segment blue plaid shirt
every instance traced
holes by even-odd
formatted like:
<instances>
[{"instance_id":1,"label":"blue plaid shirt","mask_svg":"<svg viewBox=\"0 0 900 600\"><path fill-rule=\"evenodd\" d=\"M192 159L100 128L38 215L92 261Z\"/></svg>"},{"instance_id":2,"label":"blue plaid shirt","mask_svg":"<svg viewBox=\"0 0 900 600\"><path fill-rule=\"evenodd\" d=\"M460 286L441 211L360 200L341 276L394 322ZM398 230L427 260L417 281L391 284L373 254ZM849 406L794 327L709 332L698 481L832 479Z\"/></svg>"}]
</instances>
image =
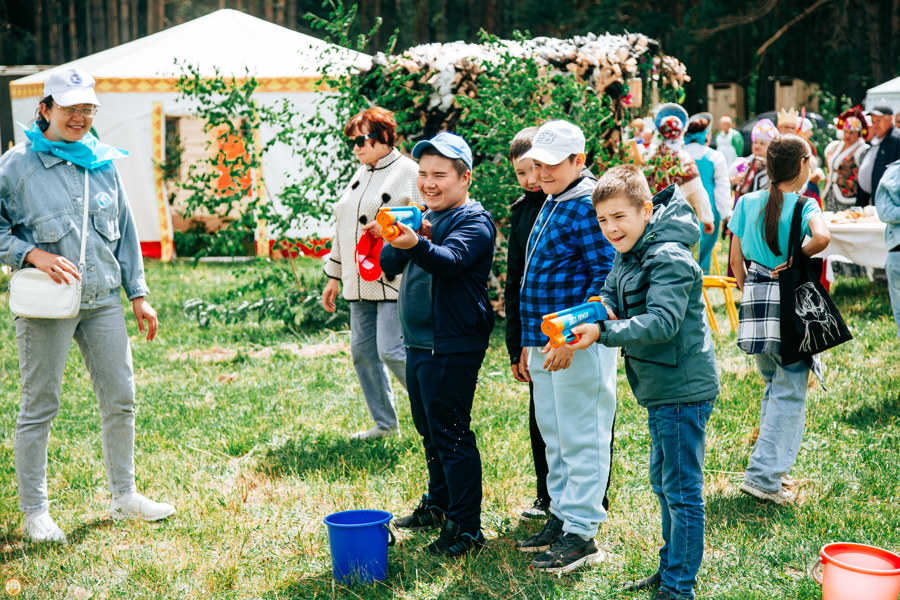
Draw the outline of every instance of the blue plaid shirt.
<instances>
[{"instance_id":1,"label":"blue plaid shirt","mask_svg":"<svg viewBox=\"0 0 900 600\"><path fill-rule=\"evenodd\" d=\"M613 262L615 251L602 234L591 201L591 193L596 182L583 178L576 186L557 197L549 197L540 212L530 235L526 252L526 270L521 283L520 312L522 327L522 346L544 346L549 339L540 331L542 316L584 303L592 296L599 295Z\"/></svg>"}]
</instances>

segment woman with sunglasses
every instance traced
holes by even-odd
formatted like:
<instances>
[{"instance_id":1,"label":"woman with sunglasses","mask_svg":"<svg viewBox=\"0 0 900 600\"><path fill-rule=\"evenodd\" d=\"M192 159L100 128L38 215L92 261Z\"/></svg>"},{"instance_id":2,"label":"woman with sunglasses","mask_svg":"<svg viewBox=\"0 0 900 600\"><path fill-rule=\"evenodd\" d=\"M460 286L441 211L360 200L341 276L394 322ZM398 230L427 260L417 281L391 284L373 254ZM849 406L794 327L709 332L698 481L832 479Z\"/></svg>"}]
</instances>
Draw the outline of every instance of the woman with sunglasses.
<instances>
[{"instance_id":1,"label":"woman with sunglasses","mask_svg":"<svg viewBox=\"0 0 900 600\"><path fill-rule=\"evenodd\" d=\"M398 433L399 424L394 404L390 372L405 386L406 351L403 343L397 305L400 278L382 274L377 264L381 240L376 231L371 232L379 208L421 204L417 187L418 165L396 149L396 121L391 111L375 106L355 116L343 128L348 144L361 165L351 180L335 208L336 227L330 255L326 261L325 272L329 279L322 295L325 310L335 312L335 300L342 284L344 298L350 302L351 328L351 355L374 425L353 435L354 439L372 439Z\"/></svg>"},{"instance_id":2,"label":"woman with sunglasses","mask_svg":"<svg viewBox=\"0 0 900 600\"><path fill-rule=\"evenodd\" d=\"M101 142L89 132L99 105L91 75L73 67L51 73L44 86L36 121L26 133L27 141L12 148L0 158L0 255L11 268L35 267L61 286L80 279L82 304L77 316L67 319L15 318L21 382L21 402L15 430L15 465L24 536L34 542L66 542L66 536L50 516L46 473L50 427L61 405L61 386L69 348L74 338L88 370L99 405L102 448L111 500L108 514L114 519L160 520L176 512L171 505L152 501L136 492L134 461L135 388L129 340L120 295L122 287L131 302L139 331L152 341L159 327L156 313L145 298L148 294L137 233L120 176L112 161L128 154ZM78 268L83 236L86 250L84 270ZM90 219L84 227L85 201ZM64 487L64 482L54 482L54 487Z\"/></svg>"}]
</instances>

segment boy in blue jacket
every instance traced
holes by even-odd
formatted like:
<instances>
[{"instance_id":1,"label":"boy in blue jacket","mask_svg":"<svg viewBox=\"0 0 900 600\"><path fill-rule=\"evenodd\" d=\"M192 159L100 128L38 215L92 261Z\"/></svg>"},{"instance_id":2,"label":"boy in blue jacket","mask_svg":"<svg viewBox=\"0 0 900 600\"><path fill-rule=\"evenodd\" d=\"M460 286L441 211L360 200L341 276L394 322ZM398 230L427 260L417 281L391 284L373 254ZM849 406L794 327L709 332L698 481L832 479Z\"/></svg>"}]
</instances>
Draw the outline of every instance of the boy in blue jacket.
<instances>
[{"instance_id":1,"label":"boy in blue jacket","mask_svg":"<svg viewBox=\"0 0 900 600\"><path fill-rule=\"evenodd\" d=\"M702 496L706 425L720 390L714 351L702 297L702 272L691 251L701 236L695 213L674 184L652 197L643 172L632 164L611 168L597 183L592 198L602 232L618 253L600 296L607 307L608 320L581 325L572 330L582 336L574 348L589 348L595 341L609 347L622 346L627 377L638 403L647 408L651 439L649 472L651 486L661 506L663 541L657 573L627 586L629 590L658 587L654 600L694 599L694 585L703 554L705 514Z\"/></svg>"},{"instance_id":2,"label":"boy in blue jacket","mask_svg":"<svg viewBox=\"0 0 900 600\"><path fill-rule=\"evenodd\" d=\"M607 515L603 500L610 473L612 433L616 406L615 387L616 361L615 350L597 345L575 353L570 346L551 349L541 331L542 316L586 302L601 291L615 253L600 231L590 200L595 181L584 176L585 138L580 128L566 121L551 121L541 126L532 142L532 148L521 158L533 160L534 171L547 198L528 237L521 283L520 312L522 331L522 358L518 368L533 380L536 419L545 445L548 465L547 486L551 500L549 516L541 532L515 543L520 552L537 553L530 566L546 572L565 573L602 560L603 556L594 538Z\"/></svg>"},{"instance_id":3,"label":"boy in blue jacket","mask_svg":"<svg viewBox=\"0 0 900 600\"><path fill-rule=\"evenodd\" d=\"M407 353L407 386L415 428L422 437L429 477L427 492L411 515L394 520L395 526L412 530L441 526L440 536L424 549L433 554L457 558L482 547L486 541L481 529L482 469L474 432L470 429L472 404L479 372L495 321L486 286L491 272L496 231L492 218L482 206L468 197L472 165L472 151L461 137L444 132L429 140L417 143L411 155L419 161L418 188L428 210L424 215L430 226L422 229L423 236L401 224L402 234L385 245L380 258L383 271L390 276L403 273L398 307Z\"/></svg>"}]
</instances>

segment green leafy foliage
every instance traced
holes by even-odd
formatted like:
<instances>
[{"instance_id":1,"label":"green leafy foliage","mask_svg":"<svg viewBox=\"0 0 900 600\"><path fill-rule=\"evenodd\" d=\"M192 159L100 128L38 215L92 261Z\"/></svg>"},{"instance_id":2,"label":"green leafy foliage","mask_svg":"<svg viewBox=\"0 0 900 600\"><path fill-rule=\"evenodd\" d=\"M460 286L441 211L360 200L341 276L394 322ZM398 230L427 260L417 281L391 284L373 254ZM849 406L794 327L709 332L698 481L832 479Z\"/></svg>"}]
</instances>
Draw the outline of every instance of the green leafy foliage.
<instances>
[{"instance_id":1,"label":"green leafy foliage","mask_svg":"<svg viewBox=\"0 0 900 600\"><path fill-rule=\"evenodd\" d=\"M549 73L533 62L506 51L503 40L486 36L482 41L492 47L499 60L486 68L479 78L478 96L474 97L458 96L457 100L463 108L463 114L457 129L471 144L474 154L480 158L474 169L472 195L482 203L499 222L503 223L513 200L522 194L507 157L512 139L522 129L556 119L564 119L580 126L585 131L587 164L597 174L600 166L605 169L622 162L610 135L619 128L620 120L616 118L613 102L609 95L598 96L590 85L578 82L569 74Z\"/></svg>"},{"instance_id":2,"label":"green leafy foliage","mask_svg":"<svg viewBox=\"0 0 900 600\"><path fill-rule=\"evenodd\" d=\"M280 322L288 329L296 333L302 331L308 332L324 329L343 329L349 326L349 305L341 294L336 300L337 310L333 313L326 312L322 304L321 290L326 282L318 268L312 273L305 270L298 271L292 261L290 269L283 268L283 263L270 262L262 274L251 280L204 297L194 297L184 302L182 307L185 314L204 328L217 324Z\"/></svg>"}]
</instances>

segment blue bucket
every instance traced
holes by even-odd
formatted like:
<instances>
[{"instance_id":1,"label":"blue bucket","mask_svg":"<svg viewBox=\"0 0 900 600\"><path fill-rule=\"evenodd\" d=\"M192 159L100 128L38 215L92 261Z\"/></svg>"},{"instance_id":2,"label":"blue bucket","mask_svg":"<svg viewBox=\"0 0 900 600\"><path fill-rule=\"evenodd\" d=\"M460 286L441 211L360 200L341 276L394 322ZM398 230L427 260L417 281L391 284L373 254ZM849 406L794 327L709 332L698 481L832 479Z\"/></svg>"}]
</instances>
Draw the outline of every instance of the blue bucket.
<instances>
[{"instance_id":1,"label":"blue bucket","mask_svg":"<svg viewBox=\"0 0 900 600\"><path fill-rule=\"evenodd\" d=\"M395 539L388 525L393 517L392 513L376 510L351 510L331 514L323 520L327 526L332 558L333 575L336 580L342 583L360 582L369 584L386 578L388 546L394 545Z\"/></svg>"}]
</instances>

